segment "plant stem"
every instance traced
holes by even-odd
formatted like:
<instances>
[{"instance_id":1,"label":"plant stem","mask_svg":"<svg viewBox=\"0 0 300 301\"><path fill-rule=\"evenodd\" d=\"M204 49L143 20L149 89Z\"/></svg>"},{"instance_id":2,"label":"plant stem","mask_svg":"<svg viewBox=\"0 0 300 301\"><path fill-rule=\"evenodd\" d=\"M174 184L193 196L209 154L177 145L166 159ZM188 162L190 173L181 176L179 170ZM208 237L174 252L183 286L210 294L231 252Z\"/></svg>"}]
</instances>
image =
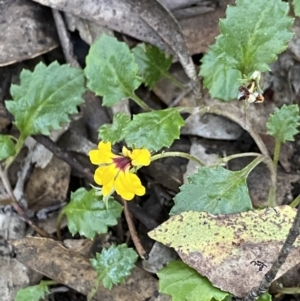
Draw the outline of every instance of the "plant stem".
<instances>
[{"instance_id":1,"label":"plant stem","mask_svg":"<svg viewBox=\"0 0 300 301\"><path fill-rule=\"evenodd\" d=\"M139 237L138 237L136 229L132 220L132 217L130 212L128 208L128 205L126 200L123 200L124 209L124 213L129 230L131 237L138 253L141 258L147 260L149 256L148 255L141 243Z\"/></svg>"},{"instance_id":2,"label":"plant stem","mask_svg":"<svg viewBox=\"0 0 300 301\"><path fill-rule=\"evenodd\" d=\"M157 154L151 157L151 162L155 161L156 160L168 157L181 157L190 160L194 161L200 165L200 166L204 166L205 164L203 163L198 159L192 155L182 152L162 152L164 153Z\"/></svg>"},{"instance_id":3,"label":"plant stem","mask_svg":"<svg viewBox=\"0 0 300 301\"><path fill-rule=\"evenodd\" d=\"M136 104L140 106L143 110L148 111L152 111L154 110L150 107L141 99L134 93L132 93L134 94L130 96L131 99L135 101Z\"/></svg>"},{"instance_id":4,"label":"plant stem","mask_svg":"<svg viewBox=\"0 0 300 301\"><path fill-rule=\"evenodd\" d=\"M248 176L251 171L258 165L265 160L265 157L261 155L255 159L251 162L243 169L242 168L243 173L241 173Z\"/></svg>"},{"instance_id":5,"label":"plant stem","mask_svg":"<svg viewBox=\"0 0 300 301\"><path fill-rule=\"evenodd\" d=\"M290 203L290 206L294 208L295 208L299 205L300 201L300 193L293 201L294 202Z\"/></svg>"},{"instance_id":6,"label":"plant stem","mask_svg":"<svg viewBox=\"0 0 300 301\"><path fill-rule=\"evenodd\" d=\"M259 286L251 289L247 296L242 301L255 301L258 297L266 292L275 278L279 270L286 260L289 254L293 244L300 233L300 211L298 208L297 213L292 226L286 239L276 260L273 264L271 268L265 275Z\"/></svg>"},{"instance_id":7,"label":"plant stem","mask_svg":"<svg viewBox=\"0 0 300 301\"><path fill-rule=\"evenodd\" d=\"M48 285L46 286L53 285L59 284L54 280L42 280L40 283L44 284L42 285Z\"/></svg>"},{"instance_id":8,"label":"plant stem","mask_svg":"<svg viewBox=\"0 0 300 301\"><path fill-rule=\"evenodd\" d=\"M12 201L12 206L21 217L36 231L39 235L43 237L52 238L52 236L48 233L42 229L37 226L34 222L30 220L21 204L18 202L14 194L7 176L7 170L3 171L2 167L1 169L0 167L0 177L2 181L4 187L7 193Z\"/></svg>"},{"instance_id":9,"label":"plant stem","mask_svg":"<svg viewBox=\"0 0 300 301\"><path fill-rule=\"evenodd\" d=\"M277 168L279 159L281 146L281 142L277 139L275 139L275 144L274 153L273 162L276 173L277 172Z\"/></svg>"},{"instance_id":10,"label":"plant stem","mask_svg":"<svg viewBox=\"0 0 300 301\"><path fill-rule=\"evenodd\" d=\"M252 152L248 152L250 153L245 153L235 154L222 158L220 158L218 162L212 166L218 165L222 163L226 163L230 161L231 160L238 158L244 157L257 156L255 157L261 156L261 154Z\"/></svg>"}]
</instances>

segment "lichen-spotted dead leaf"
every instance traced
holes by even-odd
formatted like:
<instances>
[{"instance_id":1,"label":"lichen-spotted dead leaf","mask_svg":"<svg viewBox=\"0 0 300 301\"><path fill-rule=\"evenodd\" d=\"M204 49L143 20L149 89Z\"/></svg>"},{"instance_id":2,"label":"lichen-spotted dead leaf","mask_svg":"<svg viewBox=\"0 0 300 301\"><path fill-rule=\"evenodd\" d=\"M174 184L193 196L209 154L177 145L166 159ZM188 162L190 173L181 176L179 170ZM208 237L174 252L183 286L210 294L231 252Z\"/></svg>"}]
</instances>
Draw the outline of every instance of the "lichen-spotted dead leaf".
<instances>
[{"instance_id":1,"label":"lichen-spotted dead leaf","mask_svg":"<svg viewBox=\"0 0 300 301\"><path fill-rule=\"evenodd\" d=\"M227 215L212 215L208 213L188 211L172 217L167 221L149 233L150 237L176 250L184 262L204 276L208 277L212 284L239 297L245 297L248 291L259 284L266 272L271 268L272 262L276 259L288 233L297 211L289 206L278 206L278 207ZM286 262L282 267L276 277L277 279L288 270L300 262L300 238L298 237L291 250Z\"/></svg>"}]
</instances>

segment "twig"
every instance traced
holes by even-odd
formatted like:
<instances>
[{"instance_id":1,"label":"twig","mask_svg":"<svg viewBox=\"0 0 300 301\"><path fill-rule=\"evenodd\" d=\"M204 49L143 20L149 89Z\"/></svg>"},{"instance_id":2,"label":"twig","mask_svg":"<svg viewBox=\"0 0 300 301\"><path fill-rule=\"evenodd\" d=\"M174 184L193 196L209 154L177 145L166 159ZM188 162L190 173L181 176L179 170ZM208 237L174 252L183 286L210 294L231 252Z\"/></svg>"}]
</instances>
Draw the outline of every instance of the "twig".
<instances>
[{"instance_id":1,"label":"twig","mask_svg":"<svg viewBox=\"0 0 300 301\"><path fill-rule=\"evenodd\" d=\"M261 295L268 291L271 284L275 278L280 268L286 260L291 250L293 244L300 233L300 211L298 208L293 224L285 241L277 259L273 264L271 268L265 275L259 286L251 289L247 296L242 301L253 301L257 299Z\"/></svg>"},{"instance_id":2,"label":"twig","mask_svg":"<svg viewBox=\"0 0 300 301\"><path fill-rule=\"evenodd\" d=\"M66 61L73 67L81 68L75 57L73 51L73 47L70 41L67 30L66 29L64 21L59 11L55 9L52 8L52 12L55 22L57 30L61 45Z\"/></svg>"},{"instance_id":3,"label":"twig","mask_svg":"<svg viewBox=\"0 0 300 301\"><path fill-rule=\"evenodd\" d=\"M14 194L7 176L7 171L3 171L1 167L0 169L0 177L2 181L4 187L11 200L11 205L14 209L29 225L32 228L41 236L43 237L52 238L52 236L48 233L36 225L27 215L25 210L22 205L18 202Z\"/></svg>"},{"instance_id":4,"label":"twig","mask_svg":"<svg viewBox=\"0 0 300 301\"><path fill-rule=\"evenodd\" d=\"M41 135L34 135L33 138L37 141L43 145L49 150L57 157L67 163L77 171L83 174L83 175L90 183L94 183L94 178L92 173L89 168L85 167L72 156L67 152L63 151L60 147L57 146L55 142L54 142L49 138L45 136Z\"/></svg>"},{"instance_id":5,"label":"twig","mask_svg":"<svg viewBox=\"0 0 300 301\"><path fill-rule=\"evenodd\" d=\"M137 235L137 232L133 223L131 214L128 208L128 206L127 201L123 200L124 210L125 217L127 222L130 234L136 249L139 255L142 259L148 259L148 255L144 249Z\"/></svg>"}]
</instances>

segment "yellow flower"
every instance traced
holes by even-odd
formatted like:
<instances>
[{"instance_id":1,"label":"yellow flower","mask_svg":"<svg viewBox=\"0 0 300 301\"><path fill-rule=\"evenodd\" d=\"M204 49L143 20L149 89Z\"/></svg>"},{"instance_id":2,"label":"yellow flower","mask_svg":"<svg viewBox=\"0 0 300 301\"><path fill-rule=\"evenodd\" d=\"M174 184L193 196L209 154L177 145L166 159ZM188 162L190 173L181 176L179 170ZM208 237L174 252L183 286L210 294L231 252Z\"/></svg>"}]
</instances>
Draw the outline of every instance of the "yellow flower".
<instances>
[{"instance_id":1,"label":"yellow flower","mask_svg":"<svg viewBox=\"0 0 300 301\"><path fill-rule=\"evenodd\" d=\"M94 174L94 179L97 184L102 186L102 192L104 196L110 195L115 190L124 200L132 200L136 194L137 195L141 196L145 194L145 188L136 174L132 173L131 169L136 166L149 166L151 159L151 153L146 149L135 149L131 151L124 146L122 150L122 155L117 155L112 153L111 144L110 142L104 143L102 140L98 145L98 149L89 151L89 156L92 163L93 164L99 165Z\"/></svg>"}]
</instances>

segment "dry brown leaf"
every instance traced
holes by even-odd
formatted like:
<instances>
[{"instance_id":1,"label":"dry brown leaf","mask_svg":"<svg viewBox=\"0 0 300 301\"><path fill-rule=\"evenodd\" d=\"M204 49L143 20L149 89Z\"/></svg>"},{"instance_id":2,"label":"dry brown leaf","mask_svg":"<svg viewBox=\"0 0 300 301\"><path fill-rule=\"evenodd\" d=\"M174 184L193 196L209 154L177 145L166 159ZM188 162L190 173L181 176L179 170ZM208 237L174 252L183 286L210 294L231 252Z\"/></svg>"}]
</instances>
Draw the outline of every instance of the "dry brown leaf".
<instances>
[{"instance_id":1,"label":"dry brown leaf","mask_svg":"<svg viewBox=\"0 0 300 301\"><path fill-rule=\"evenodd\" d=\"M236 296L243 298L254 287L258 286L266 273L270 270L280 251L296 215L296 210L288 206L279 206L277 207L226 215L213 215L206 212L198 212L188 211L172 217L167 221L149 233L150 237L166 245L175 249L183 261L196 270L202 275L207 277L213 285ZM298 237L290 251L287 259L278 272L276 279L300 262L300 238Z\"/></svg>"},{"instance_id":2,"label":"dry brown leaf","mask_svg":"<svg viewBox=\"0 0 300 301\"><path fill-rule=\"evenodd\" d=\"M56 31L56 28L53 22L51 11L47 8L41 6L28 0L7 0L3 1L0 1L0 66L4 66L9 64L35 57L41 54L49 51L58 46Z\"/></svg>"},{"instance_id":3,"label":"dry brown leaf","mask_svg":"<svg viewBox=\"0 0 300 301\"><path fill-rule=\"evenodd\" d=\"M68 164L61 160L56 157L53 157L50 163L43 169L36 167L30 177L25 189L25 193L29 208L34 211L51 206L60 204L65 201L69 185L71 167Z\"/></svg>"},{"instance_id":4,"label":"dry brown leaf","mask_svg":"<svg viewBox=\"0 0 300 301\"><path fill-rule=\"evenodd\" d=\"M86 295L91 291L97 277L96 272L91 265L89 259L78 253L67 249L58 242L50 239L32 237L28 237L23 239L8 241L14 247L16 254L16 259L25 265L60 283L70 287ZM152 296L157 291L157 280L141 269L135 268L132 272L131 276L127 279L125 284L121 284L114 287L111 291L100 286L95 296L96 300L107 301L139 301L144 300Z\"/></svg>"}]
</instances>

